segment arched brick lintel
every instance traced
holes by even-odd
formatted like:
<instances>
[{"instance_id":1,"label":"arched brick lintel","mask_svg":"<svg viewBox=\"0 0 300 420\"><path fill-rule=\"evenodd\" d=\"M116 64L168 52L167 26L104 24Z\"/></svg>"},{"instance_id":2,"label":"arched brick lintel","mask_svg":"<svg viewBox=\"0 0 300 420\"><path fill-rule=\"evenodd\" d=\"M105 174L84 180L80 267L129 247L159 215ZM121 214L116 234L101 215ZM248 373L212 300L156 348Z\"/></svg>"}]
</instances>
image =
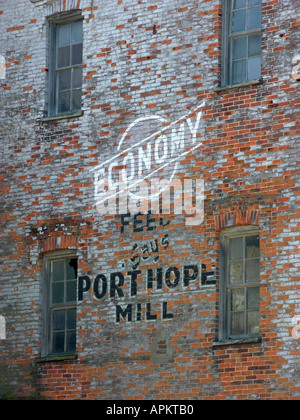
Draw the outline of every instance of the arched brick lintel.
<instances>
[{"instance_id":1,"label":"arched brick lintel","mask_svg":"<svg viewBox=\"0 0 300 420\"><path fill-rule=\"evenodd\" d=\"M60 236L56 236L47 238L40 241L40 253L45 253L53 251L65 250L70 249L77 249L78 247L78 236L73 235L65 236L67 235L62 235Z\"/></svg>"},{"instance_id":2,"label":"arched brick lintel","mask_svg":"<svg viewBox=\"0 0 300 420\"><path fill-rule=\"evenodd\" d=\"M246 211L241 211L229 212L215 216L215 226L216 230L218 230L233 226L246 225L259 225L260 214L260 210L244 210Z\"/></svg>"}]
</instances>

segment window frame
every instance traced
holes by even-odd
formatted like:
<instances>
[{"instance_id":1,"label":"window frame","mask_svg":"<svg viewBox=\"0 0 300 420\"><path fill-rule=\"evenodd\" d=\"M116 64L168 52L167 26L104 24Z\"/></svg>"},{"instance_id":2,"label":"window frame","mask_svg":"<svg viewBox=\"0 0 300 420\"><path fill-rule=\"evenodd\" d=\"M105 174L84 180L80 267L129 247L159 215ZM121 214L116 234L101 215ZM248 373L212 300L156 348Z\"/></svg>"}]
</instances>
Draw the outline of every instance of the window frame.
<instances>
[{"instance_id":1,"label":"window frame","mask_svg":"<svg viewBox=\"0 0 300 420\"><path fill-rule=\"evenodd\" d=\"M242 287L246 289L257 287L260 289L260 275L256 282L240 283L240 286L237 285L229 287L229 275L228 271L229 251L229 243L230 239L240 238L244 238L252 236L259 236L259 240L261 241L259 230L257 226L251 226L237 226L228 228L221 232L221 236L220 241L221 245L220 266L220 286L219 317L219 342L228 341L256 339L260 337L260 332L254 333L248 333L237 335L230 334L230 314L231 310L230 305L230 294L229 290ZM259 299L258 311L260 311L260 301ZM244 308L243 312L246 313L248 309ZM244 263L244 251L243 249L243 265ZM261 252L260 254L259 261L261 261ZM243 276L245 275L243 269Z\"/></svg>"},{"instance_id":2,"label":"window frame","mask_svg":"<svg viewBox=\"0 0 300 420\"><path fill-rule=\"evenodd\" d=\"M80 10L74 10L48 17L49 50L48 57L48 104L47 117L64 117L81 115L82 111L82 102L79 109L58 113L57 76L57 39L58 27L61 25L65 25L81 21L83 22L84 18ZM72 66L68 66L69 69L78 68L83 68L83 57L81 64L77 64ZM82 78L81 85L81 90L82 88L83 80ZM81 103L82 101L82 92L81 94ZM84 46L83 41L81 46Z\"/></svg>"},{"instance_id":3,"label":"window frame","mask_svg":"<svg viewBox=\"0 0 300 420\"><path fill-rule=\"evenodd\" d=\"M52 339L53 329L52 316L55 311L60 310L76 309L75 331L77 331L77 309L78 299L77 295L78 281L78 256L76 251L72 250L65 250L67 251L54 252L44 256L44 274L43 313L43 323L42 352L41 350L42 357L53 356L62 357L76 354L76 349L77 345L75 343L75 349L71 351L55 352L52 349ZM65 261L69 259L77 259L77 263L76 294L76 300L63 302L64 303L51 304L51 284L52 286L51 270L52 262L61 260ZM67 280L64 277L64 288ZM67 329L65 327L64 332L66 333ZM77 339L77 332L76 337Z\"/></svg>"},{"instance_id":4,"label":"window frame","mask_svg":"<svg viewBox=\"0 0 300 420\"><path fill-rule=\"evenodd\" d=\"M231 32L231 27L232 19L231 21L234 0L223 0L223 10L222 17L223 15L222 34L222 49L221 82L221 87L248 84L252 82L256 82L261 80L261 67L260 70L260 74L259 78L249 80L247 76L245 80L233 83L232 69L233 65L232 54L232 44L231 40L234 39L258 34L262 35L262 25L258 30L258 28L237 32L233 35ZM248 55L245 62L248 63ZM260 57L262 57L262 53L260 53Z\"/></svg>"}]
</instances>

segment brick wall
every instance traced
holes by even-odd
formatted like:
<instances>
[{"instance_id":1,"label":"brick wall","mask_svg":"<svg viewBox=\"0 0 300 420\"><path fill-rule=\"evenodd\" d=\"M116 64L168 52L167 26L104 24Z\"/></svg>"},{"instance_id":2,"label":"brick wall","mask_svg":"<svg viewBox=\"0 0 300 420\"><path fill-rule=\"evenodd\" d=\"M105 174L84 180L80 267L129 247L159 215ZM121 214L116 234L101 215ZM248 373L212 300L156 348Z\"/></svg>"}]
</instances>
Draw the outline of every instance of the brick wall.
<instances>
[{"instance_id":1,"label":"brick wall","mask_svg":"<svg viewBox=\"0 0 300 420\"><path fill-rule=\"evenodd\" d=\"M299 342L292 333L300 309L299 252L299 82L293 75L294 58L299 52L299 5L297 1L263 0L262 80L259 84L220 90L222 41L222 2L218 0L165 0L158 2L131 0L91 1L36 1L14 0L0 4L1 37L0 53L6 60L6 78L1 80L1 164L0 265L0 315L6 319L6 340L0 340L0 398L121 399L300 399ZM115 154L123 134L133 121L149 115L157 115L171 123L194 111L204 99L201 138L203 145L180 161L177 172L179 178L203 178L205 183L205 207L203 224L187 227L183 215L103 216L95 210L93 168ZM220 235L228 226L258 226L261 240L260 299L260 340L231 344L218 342L219 319ZM92 286L78 303L77 320L77 360L46 361L42 358L43 322L43 257L50 252L75 249L79 259L79 276L89 276ZM84 17L84 51L83 116L71 119L45 120L47 105L48 33L46 17L71 9L81 9ZM96 277L104 273L111 289L112 273L125 273L124 287L97 299L93 290ZM184 284L184 267L197 265L200 274L188 284ZM127 273L138 258L140 272L134 283ZM176 266L181 279L167 278L166 271ZM149 126L143 125L140 135L149 135ZM157 283L159 269L162 273L162 288ZM143 260L145 246L153 250ZM146 287L151 275L155 278L151 287ZM165 168L163 175L169 177L171 168ZM136 293L132 293L132 283L136 284Z\"/></svg>"}]
</instances>

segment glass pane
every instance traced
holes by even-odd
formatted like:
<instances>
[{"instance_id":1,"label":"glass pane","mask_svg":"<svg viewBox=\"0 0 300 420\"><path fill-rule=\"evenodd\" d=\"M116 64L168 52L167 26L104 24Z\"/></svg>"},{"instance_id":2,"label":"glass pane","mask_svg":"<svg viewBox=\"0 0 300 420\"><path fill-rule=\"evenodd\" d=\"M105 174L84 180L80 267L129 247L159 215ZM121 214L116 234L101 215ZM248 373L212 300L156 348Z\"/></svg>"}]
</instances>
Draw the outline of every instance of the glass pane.
<instances>
[{"instance_id":1,"label":"glass pane","mask_svg":"<svg viewBox=\"0 0 300 420\"><path fill-rule=\"evenodd\" d=\"M242 259L243 257L243 238L232 238L234 239L230 239L229 246L229 259L231 260L235 260Z\"/></svg>"},{"instance_id":2,"label":"glass pane","mask_svg":"<svg viewBox=\"0 0 300 420\"><path fill-rule=\"evenodd\" d=\"M232 32L238 32L245 31L246 19L246 9L242 10L241 10L234 12L233 11L232 24Z\"/></svg>"},{"instance_id":3,"label":"glass pane","mask_svg":"<svg viewBox=\"0 0 300 420\"><path fill-rule=\"evenodd\" d=\"M57 68L61 68L70 66L70 47L68 46L66 47L64 47L58 48L58 57Z\"/></svg>"},{"instance_id":4,"label":"glass pane","mask_svg":"<svg viewBox=\"0 0 300 420\"><path fill-rule=\"evenodd\" d=\"M66 71L62 71L58 72L58 89L59 91L72 89L71 88L71 70L64 70Z\"/></svg>"},{"instance_id":5,"label":"glass pane","mask_svg":"<svg viewBox=\"0 0 300 420\"><path fill-rule=\"evenodd\" d=\"M65 330L65 310L60 310L58 311L53 311L53 330L56 331L60 331Z\"/></svg>"},{"instance_id":6,"label":"glass pane","mask_svg":"<svg viewBox=\"0 0 300 420\"><path fill-rule=\"evenodd\" d=\"M240 311L245 309L245 289L243 288L239 288L241 289L233 289L231 292L231 310L234 311Z\"/></svg>"},{"instance_id":7,"label":"glass pane","mask_svg":"<svg viewBox=\"0 0 300 420\"><path fill-rule=\"evenodd\" d=\"M242 58L246 58L247 48L247 37L239 37L241 38L237 38L233 39L232 44L232 54L233 60L241 59Z\"/></svg>"},{"instance_id":8,"label":"glass pane","mask_svg":"<svg viewBox=\"0 0 300 420\"><path fill-rule=\"evenodd\" d=\"M259 241L259 237L258 235L256 236L246 237L246 258L259 258L260 254L260 246Z\"/></svg>"},{"instance_id":9,"label":"glass pane","mask_svg":"<svg viewBox=\"0 0 300 420\"><path fill-rule=\"evenodd\" d=\"M66 285L66 300L67 302L71 302L76 301L77 285L77 281L68 281Z\"/></svg>"},{"instance_id":10,"label":"glass pane","mask_svg":"<svg viewBox=\"0 0 300 420\"><path fill-rule=\"evenodd\" d=\"M82 22L83 21L77 21L79 22L72 23L72 44L79 43L81 43L83 40Z\"/></svg>"},{"instance_id":11,"label":"glass pane","mask_svg":"<svg viewBox=\"0 0 300 420\"><path fill-rule=\"evenodd\" d=\"M261 5L262 1L263 0L249 0L249 7L254 6Z\"/></svg>"},{"instance_id":12,"label":"glass pane","mask_svg":"<svg viewBox=\"0 0 300 420\"><path fill-rule=\"evenodd\" d=\"M76 308L72 308L72 309L67 310L67 329L70 330L75 330L76 328Z\"/></svg>"},{"instance_id":13,"label":"glass pane","mask_svg":"<svg viewBox=\"0 0 300 420\"><path fill-rule=\"evenodd\" d=\"M233 72L232 78L232 82L233 84L242 82L246 80L246 60L241 60L239 61L233 62L233 67L232 74Z\"/></svg>"},{"instance_id":14,"label":"glass pane","mask_svg":"<svg viewBox=\"0 0 300 420\"><path fill-rule=\"evenodd\" d=\"M59 25L58 28L58 45L59 47L67 45L71 44L70 43L70 24L66 24L68 25Z\"/></svg>"},{"instance_id":15,"label":"glass pane","mask_svg":"<svg viewBox=\"0 0 300 420\"><path fill-rule=\"evenodd\" d=\"M72 65L77 65L82 63L82 44L77 44L72 46Z\"/></svg>"},{"instance_id":16,"label":"glass pane","mask_svg":"<svg viewBox=\"0 0 300 420\"><path fill-rule=\"evenodd\" d=\"M74 69L73 70L73 75L72 88L81 88L82 84L82 68L76 68Z\"/></svg>"},{"instance_id":17,"label":"glass pane","mask_svg":"<svg viewBox=\"0 0 300 420\"><path fill-rule=\"evenodd\" d=\"M66 348L66 352L72 352L76 351L76 332L74 331L70 332L67 332L67 339Z\"/></svg>"},{"instance_id":18,"label":"glass pane","mask_svg":"<svg viewBox=\"0 0 300 420\"><path fill-rule=\"evenodd\" d=\"M82 94L81 93L81 89L79 90L74 90L73 93L73 99L72 104L73 108L71 109L76 110L80 110L81 108L81 98Z\"/></svg>"},{"instance_id":19,"label":"glass pane","mask_svg":"<svg viewBox=\"0 0 300 420\"><path fill-rule=\"evenodd\" d=\"M256 7L254 8L250 8L248 11L248 30L261 28L261 9L260 7Z\"/></svg>"},{"instance_id":20,"label":"glass pane","mask_svg":"<svg viewBox=\"0 0 300 420\"><path fill-rule=\"evenodd\" d=\"M70 111L70 91L63 91L65 92L60 92L58 95L58 113L61 113Z\"/></svg>"},{"instance_id":21,"label":"glass pane","mask_svg":"<svg viewBox=\"0 0 300 420\"><path fill-rule=\"evenodd\" d=\"M243 283L243 262L241 261L237 261L239 262L231 262L230 265L229 280L231 284L234 284Z\"/></svg>"},{"instance_id":22,"label":"glass pane","mask_svg":"<svg viewBox=\"0 0 300 420\"><path fill-rule=\"evenodd\" d=\"M250 260L246 261L246 282L254 282L258 283L260 279L260 261L258 260Z\"/></svg>"},{"instance_id":23,"label":"glass pane","mask_svg":"<svg viewBox=\"0 0 300 420\"><path fill-rule=\"evenodd\" d=\"M261 59L260 57L256 57L254 58L249 58L248 63L248 80L252 80L259 79L261 75Z\"/></svg>"},{"instance_id":24,"label":"glass pane","mask_svg":"<svg viewBox=\"0 0 300 420\"><path fill-rule=\"evenodd\" d=\"M255 34L257 35L253 35L249 36L248 41L248 56L250 57L258 55L262 54L261 53L261 34Z\"/></svg>"},{"instance_id":25,"label":"glass pane","mask_svg":"<svg viewBox=\"0 0 300 420\"><path fill-rule=\"evenodd\" d=\"M260 298L259 294L260 295L259 287L255 287L257 288L248 288L247 291L247 309L254 309L258 310L259 308Z\"/></svg>"},{"instance_id":26,"label":"glass pane","mask_svg":"<svg viewBox=\"0 0 300 420\"><path fill-rule=\"evenodd\" d=\"M52 281L54 282L59 281L63 281L64 279L64 260L59 260L57 261L53 261L52 264Z\"/></svg>"},{"instance_id":27,"label":"glass pane","mask_svg":"<svg viewBox=\"0 0 300 420\"><path fill-rule=\"evenodd\" d=\"M72 259L66 260L66 279L68 280L77 279L77 258Z\"/></svg>"},{"instance_id":28,"label":"glass pane","mask_svg":"<svg viewBox=\"0 0 300 420\"><path fill-rule=\"evenodd\" d=\"M248 312L247 316L248 320L248 334L259 334L260 330L259 325L259 311L255 311L253 312Z\"/></svg>"},{"instance_id":29,"label":"glass pane","mask_svg":"<svg viewBox=\"0 0 300 420\"><path fill-rule=\"evenodd\" d=\"M52 286L52 304L63 303L64 301L64 283L62 282L58 283L53 283Z\"/></svg>"},{"instance_id":30,"label":"glass pane","mask_svg":"<svg viewBox=\"0 0 300 420\"><path fill-rule=\"evenodd\" d=\"M231 314L231 334L234 335L240 335L244 334L245 329L244 326L244 313L242 312L240 313L235 313Z\"/></svg>"},{"instance_id":31,"label":"glass pane","mask_svg":"<svg viewBox=\"0 0 300 420\"><path fill-rule=\"evenodd\" d=\"M53 353L60 353L64 352L64 342L65 334L62 332L58 332L60 333L53 333Z\"/></svg>"},{"instance_id":32,"label":"glass pane","mask_svg":"<svg viewBox=\"0 0 300 420\"><path fill-rule=\"evenodd\" d=\"M238 9L247 7L246 6L246 0L234 0L233 10L234 9Z\"/></svg>"}]
</instances>

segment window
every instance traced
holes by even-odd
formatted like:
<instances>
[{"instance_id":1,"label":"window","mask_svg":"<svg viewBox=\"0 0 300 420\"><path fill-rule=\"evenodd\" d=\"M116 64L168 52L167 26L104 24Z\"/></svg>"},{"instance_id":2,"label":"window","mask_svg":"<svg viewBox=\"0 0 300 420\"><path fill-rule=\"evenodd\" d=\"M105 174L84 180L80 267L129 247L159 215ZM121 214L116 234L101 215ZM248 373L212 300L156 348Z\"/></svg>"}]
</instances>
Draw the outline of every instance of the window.
<instances>
[{"instance_id":1,"label":"window","mask_svg":"<svg viewBox=\"0 0 300 420\"><path fill-rule=\"evenodd\" d=\"M235 339L251 337L259 335L260 270L260 240L258 230L251 227L240 227L236 228L232 228L223 233L222 238L222 271L221 286L220 290L221 294L221 339Z\"/></svg>"},{"instance_id":2,"label":"window","mask_svg":"<svg viewBox=\"0 0 300 420\"><path fill-rule=\"evenodd\" d=\"M44 355L48 355L72 353L76 352L76 325L77 291L77 257L69 253L61 255L53 255L45 257L45 278L46 282L45 287L45 315L44 324L45 328L44 333Z\"/></svg>"},{"instance_id":3,"label":"window","mask_svg":"<svg viewBox=\"0 0 300 420\"><path fill-rule=\"evenodd\" d=\"M261 0L225 0L224 5L223 44L223 75L222 85L231 85L259 79L261 75Z\"/></svg>"},{"instance_id":4,"label":"window","mask_svg":"<svg viewBox=\"0 0 300 420\"><path fill-rule=\"evenodd\" d=\"M82 19L78 20L78 13L73 16L62 20L57 18L50 20L50 52L49 75L49 116L78 113L81 109L82 83L82 64L83 36L83 30Z\"/></svg>"}]
</instances>

